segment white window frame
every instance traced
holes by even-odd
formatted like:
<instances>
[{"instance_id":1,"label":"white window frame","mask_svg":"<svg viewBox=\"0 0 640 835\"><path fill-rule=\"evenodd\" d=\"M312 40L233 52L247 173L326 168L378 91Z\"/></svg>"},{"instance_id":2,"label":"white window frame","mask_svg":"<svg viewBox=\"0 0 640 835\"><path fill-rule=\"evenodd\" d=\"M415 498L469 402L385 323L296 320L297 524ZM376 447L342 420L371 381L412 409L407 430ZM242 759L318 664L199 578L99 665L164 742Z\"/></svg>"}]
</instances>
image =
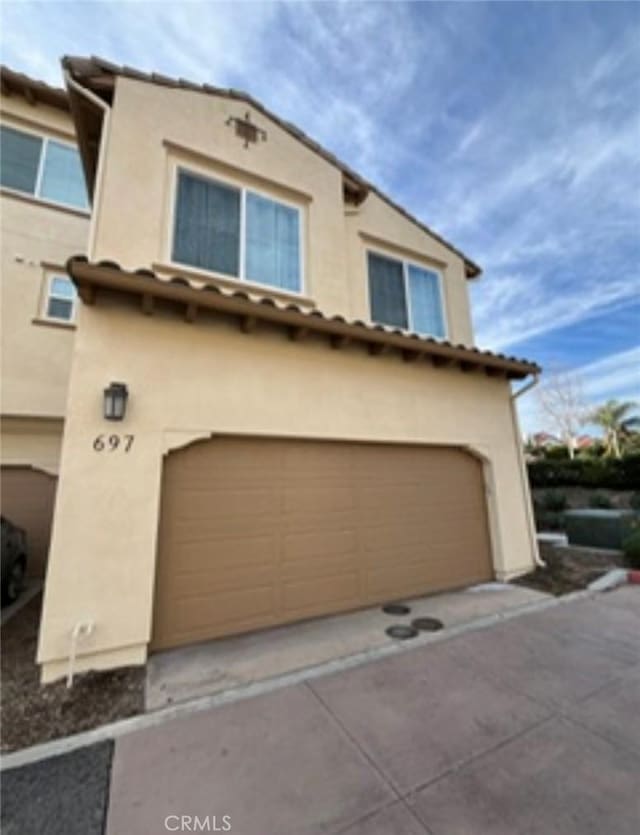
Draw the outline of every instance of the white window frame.
<instances>
[{"instance_id":1,"label":"white window frame","mask_svg":"<svg viewBox=\"0 0 640 835\"><path fill-rule=\"evenodd\" d=\"M41 149L33 192L16 189L2 185L2 191L23 197L27 197L47 205L57 206L89 215L90 211L89 204L82 206L41 196L40 192L44 171L44 162L46 158L46 151L50 141L73 149L80 153L77 144L71 141L9 122L3 121L2 126L26 135L36 137L41 140Z\"/></svg>"},{"instance_id":2,"label":"white window frame","mask_svg":"<svg viewBox=\"0 0 640 835\"><path fill-rule=\"evenodd\" d=\"M258 286L276 293L302 297L306 297L305 252L305 225L306 215L303 207L298 204L282 198L259 188L248 186L238 181L193 167L177 164L174 169L171 187L171 200L169 216L168 252L166 254L167 263L172 267L199 273L205 276L214 276L227 281ZM215 184L234 189L240 193L239 251L238 256L239 274L235 275L209 270L178 261L173 260L177 204L178 182L181 172ZM300 285L298 290L279 287L252 279L246 278L246 195L250 192L271 201L295 210L298 216L299 252L299 268Z\"/></svg>"},{"instance_id":3,"label":"white window frame","mask_svg":"<svg viewBox=\"0 0 640 835\"><path fill-rule=\"evenodd\" d=\"M396 262L402 265L402 269L407 318L407 327L404 331L414 333L437 340L445 341L449 340L449 320L444 281L442 270L432 265L410 259L379 249L367 247L365 253L366 292L369 316L372 317L372 303L369 276L369 254L376 255ZM444 333L441 337L434 334L417 331L413 325L413 314L409 289L409 279L408 272L410 266L435 274L438 279L438 285ZM375 323L387 327L398 327L381 323Z\"/></svg>"},{"instance_id":4,"label":"white window frame","mask_svg":"<svg viewBox=\"0 0 640 835\"><path fill-rule=\"evenodd\" d=\"M46 290L44 296L41 316L45 321L71 325L75 324L77 312L78 293L69 276L59 272L52 272L47 274L46 279ZM71 315L69 319L57 316L49 315L49 302L52 298L62 301L71 302ZM56 295L53 291L53 283L55 279L61 279L70 283L75 291L75 296L71 299L65 296Z\"/></svg>"}]
</instances>

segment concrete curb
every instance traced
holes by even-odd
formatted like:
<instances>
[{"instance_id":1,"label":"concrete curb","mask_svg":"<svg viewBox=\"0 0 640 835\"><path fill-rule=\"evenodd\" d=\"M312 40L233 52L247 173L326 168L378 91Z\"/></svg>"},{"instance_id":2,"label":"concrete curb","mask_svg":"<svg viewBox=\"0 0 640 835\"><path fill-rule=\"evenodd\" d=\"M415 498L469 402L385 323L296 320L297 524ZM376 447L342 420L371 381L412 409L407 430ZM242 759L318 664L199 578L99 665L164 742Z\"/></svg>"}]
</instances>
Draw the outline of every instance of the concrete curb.
<instances>
[{"instance_id":1,"label":"concrete curb","mask_svg":"<svg viewBox=\"0 0 640 835\"><path fill-rule=\"evenodd\" d=\"M169 721L223 705L245 700L289 686L360 666L367 663L431 644L439 643L467 633L481 630L532 613L593 597L599 593L588 589L565 595L525 604L506 611L485 616L438 632L421 635L405 643L399 642L330 661L314 666L218 693L214 695L201 697L165 708L107 724L91 730L2 755L0 759L0 772L64 754L100 741L114 739L130 733L159 725Z\"/></svg>"},{"instance_id":2,"label":"concrete curb","mask_svg":"<svg viewBox=\"0 0 640 835\"><path fill-rule=\"evenodd\" d=\"M630 582L629 575L630 573L627 569L621 568L612 569L589 584L588 589L592 591L600 592L609 591L626 584Z\"/></svg>"}]
</instances>

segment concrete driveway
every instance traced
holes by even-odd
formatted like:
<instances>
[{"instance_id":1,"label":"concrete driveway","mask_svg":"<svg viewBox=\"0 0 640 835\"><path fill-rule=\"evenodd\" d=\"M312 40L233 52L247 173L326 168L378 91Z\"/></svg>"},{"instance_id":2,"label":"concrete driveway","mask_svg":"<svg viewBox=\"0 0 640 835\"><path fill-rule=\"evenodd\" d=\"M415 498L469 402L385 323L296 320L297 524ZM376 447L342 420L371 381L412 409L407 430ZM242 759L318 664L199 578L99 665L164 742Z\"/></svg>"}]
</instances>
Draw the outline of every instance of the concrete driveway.
<instances>
[{"instance_id":1,"label":"concrete driveway","mask_svg":"<svg viewBox=\"0 0 640 835\"><path fill-rule=\"evenodd\" d=\"M114 746L106 828L108 835L164 835L168 832L229 831L235 835L485 835L589 835L638 835L640 823L640 588L626 587L614 592L569 602L347 670L177 719L118 738ZM74 808L59 797L54 773L40 786L41 810L49 792L60 828L37 830L74 835ZM11 791L12 772L5 773L4 792Z\"/></svg>"},{"instance_id":2,"label":"concrete driveway","mask_svg":"<svg viewBox=\"0 0 640 835\"><path fill-rule=\"evenodd\" d=\"M315 619L153 654L147 664L145 703L147 710L154 710L185 701L229 690L364 653L374 653L378 649L395 645L396 641L384 631L393 624L409 625L414 618L427 617L438 618L447 630L485 617L498 616L549 599L548 595L521 586L497 583L487 583L460 590L405 600L411 612L404 616L385 614L381 605L354 612Z\"/></svg>"}]
</instances>

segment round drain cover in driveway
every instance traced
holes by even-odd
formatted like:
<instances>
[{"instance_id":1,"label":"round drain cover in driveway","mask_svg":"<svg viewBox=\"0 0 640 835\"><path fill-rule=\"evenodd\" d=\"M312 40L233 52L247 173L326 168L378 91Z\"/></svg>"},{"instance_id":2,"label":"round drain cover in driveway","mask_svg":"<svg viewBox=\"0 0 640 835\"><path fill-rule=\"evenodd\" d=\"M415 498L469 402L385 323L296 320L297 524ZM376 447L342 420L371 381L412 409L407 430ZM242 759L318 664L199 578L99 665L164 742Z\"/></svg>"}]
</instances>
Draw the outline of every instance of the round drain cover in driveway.
<instances>
[{"instance_id":1,"label":"round drain cover in driveway","mask_svg":"<svg viewBox=\"0 0 640 835\"><path fill-rule=\"evenodd\" d=\"M390 615L399 616L408 615L411 611L410 607L405 604L399 603L391 603L383 606L383 612Z\"/></svg>"},{"instance_id":2,"label":"round drain cover in driveway","mask_svg":"<svg viewBox=\"0 0 640 835\"><path fill-rule=\"evenodd\" d=\"M418 632L416 629L410 626L402 625L393 625L385 630L386 634L393 638L401 640L406 640L417 636Z\"/></svg>"},{"instance_id":3,"label":"round drain cover in driveway","mask_svg":"<svg viewBox=\"0 0 640 835\"><path fill-rule=\"evenodd\" d=\"M411 624L416 630L425 631L437 631L443 628L443 623L438 619L430 617L420 617L412 620Z\"/></svg>"}]
</instances>

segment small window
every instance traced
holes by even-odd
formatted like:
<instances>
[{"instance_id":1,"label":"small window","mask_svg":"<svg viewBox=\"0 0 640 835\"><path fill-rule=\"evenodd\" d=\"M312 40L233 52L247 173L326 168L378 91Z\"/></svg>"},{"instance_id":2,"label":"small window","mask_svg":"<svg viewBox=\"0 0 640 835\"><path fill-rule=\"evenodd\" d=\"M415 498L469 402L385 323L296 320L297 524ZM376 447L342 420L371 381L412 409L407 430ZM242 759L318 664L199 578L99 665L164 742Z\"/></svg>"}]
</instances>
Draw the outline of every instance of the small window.
<instances>
[{"instance_id":1,"label":"small window","mask_svg":"<svg viewBox=\"0 0 640 835\"><path fill-rule=\"evenodd\" d=\"M302 287L300 211L297 207L285 204L249 190L238 188L184 171L178 171L172 255L175 262L293 292L300 292Z\"/></svg>"},{"instance_id":2,"label":"small window","mask_svg":"<svg viewBox=\"0 0 640 835\"><path fill-rule=\"evenodd\" d=\"M83 209L88 207L86 188L78 151L74 146L4 126L0 126L0 184L5 187L46 200L61 204Z\"/></svg>"},{"instance_id":3,"label":"small window","mask_svg":"<svg viewBox=\"0 0 640 835\"><path fill-rule=\"evenodd\" d=\"M371 317L373 321L382 324L412 330L420 334L443 338L446 334L445 319L441 291L440 277L437 272L406 262L369 252L368 257L368 271Z\"/></svg>"},{"instance_id":4,"label":"small window","mask_svg":"<svg viewBox=\"0 0 640 835\"><path fill-rule=\"evenodd\" d=\"M45 314L47 318L70 322L74 319L77 294L74 286L70 279L62 276L52 276L49 280Z\"/></svg>"}]
</instances>

